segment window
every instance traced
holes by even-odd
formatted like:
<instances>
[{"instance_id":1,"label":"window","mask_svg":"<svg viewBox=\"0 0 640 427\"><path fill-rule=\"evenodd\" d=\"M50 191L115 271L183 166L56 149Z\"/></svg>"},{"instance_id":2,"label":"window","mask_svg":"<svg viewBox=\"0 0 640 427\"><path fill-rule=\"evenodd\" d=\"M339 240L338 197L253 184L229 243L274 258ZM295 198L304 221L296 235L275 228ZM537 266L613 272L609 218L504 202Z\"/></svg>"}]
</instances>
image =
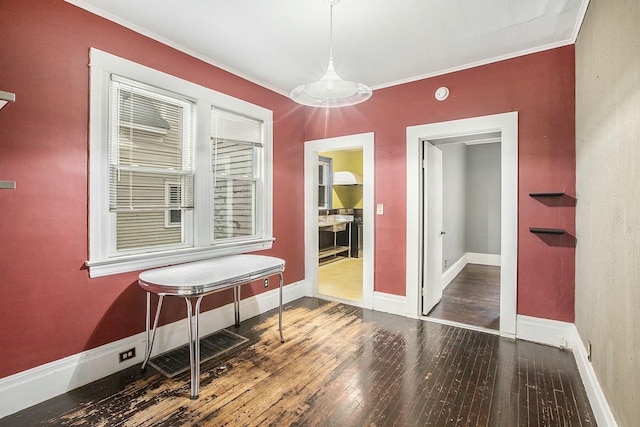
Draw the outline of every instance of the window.
<instances>
[{"instance_id":1,"label":"window","mask_svg":"<svg viewBox=\"0 0 640 427\"><path fill-rule=\"evenodd\" d=\"M109 130L109 210L116 215L116 249L120 254L150 252L153 248L162 247L166 249L177 248L192 245L190 233L183 228L191 223L182 221L182 209L193 209L194 163L194 127L195 103L191 100L134 82L113 74L110 79Z\"/></svg>"},{"instance_id":2,"label":"window","mask_svg":"<svg viewBox=\"0 0 640 427\"><path fill-rule=\"evenodd\" d=\"M319 209L332 209L332 179L333 171L332 164L333 158L322 156L318 156L318 175L319 179L318 196L318 205Z\"/></svg>"},{"instance_id":3,"label":"window","mask_svg":"<svg viewBox=\"0 0 640 427\"><path fill-rule=\"evenodd\" d=\"M222 241L226 239L243 238L253 236L259 227L258 219L255 214L256 190L259 179L259 168L262 146L260 134L261 123L251 118L243 117L225 110L212 107L212 163L213 173L212 224L212 241Z\"/></svg>"},{"instance_id":4,"label":"window","mask_svg":"<svg viewBox=\"0 0 640 427\"><path fill-rule=\"evenodd\" d=\"M271 111L91 48L90 168L89 257L87 263L92 277L230 254L271 248L272 118Z\"/></svg>"}]
</instances>

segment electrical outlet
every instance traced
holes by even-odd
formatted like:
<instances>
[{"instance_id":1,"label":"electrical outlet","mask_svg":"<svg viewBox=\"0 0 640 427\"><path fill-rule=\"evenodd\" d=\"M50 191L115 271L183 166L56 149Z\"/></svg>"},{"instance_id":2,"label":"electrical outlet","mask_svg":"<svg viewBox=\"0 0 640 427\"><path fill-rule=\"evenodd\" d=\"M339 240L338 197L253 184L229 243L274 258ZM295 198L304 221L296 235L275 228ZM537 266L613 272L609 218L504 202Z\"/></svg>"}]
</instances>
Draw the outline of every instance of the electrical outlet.
<instances>
[{"instance_id":1,"label":"electrical outlet","mask_svg":"<svg viewBox=\"0 0 640 427\"><path fill-rule=\"evenodd\" d=\"M121 363L125 361L130 359L135 358L136 354L135 348L131 348L131 349L119 353L119 362Z\"/></svg>"},{"instance_id":2,"label":"electrical outlet","mask_svg":"<svg viewBox=\"0 0 640 427\"><path fill-rule=\"evenodd\" d=\"M266 278L264 280L264 288L268 288L269 286L269 280L270 279Z\"/></svg>"},{"instance_id":3,"label":"electrical outlet","mask_svg":"<svg viewBox=\"0 0 640 427\"><path fill-rule=\"evenodd\" d=\"M448 261L446 258L444 261L444 267L447 268Z\"/></svg>"},{"instance_id":4,"label":"electrical outlet","mask_svg":"<svg viewBox=\"0 0 640 427\"><path fill-rule=\"evenodd\" d=\"M587 346L587 358L590 363L592 360L592 345L591 341L588 341Z\"/></svg>"}]
</instances>

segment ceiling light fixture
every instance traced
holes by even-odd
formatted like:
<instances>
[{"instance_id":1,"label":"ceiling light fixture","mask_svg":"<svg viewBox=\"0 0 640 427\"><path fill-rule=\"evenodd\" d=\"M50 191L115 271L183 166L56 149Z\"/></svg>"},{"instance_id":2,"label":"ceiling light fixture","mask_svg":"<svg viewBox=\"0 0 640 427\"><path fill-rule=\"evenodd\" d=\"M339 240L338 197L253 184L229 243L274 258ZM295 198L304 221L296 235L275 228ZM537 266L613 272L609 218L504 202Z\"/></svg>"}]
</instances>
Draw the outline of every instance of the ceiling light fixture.
<instances>
[{"instance_id":1,"label":"ceiling light fixture","mask_svg":"<svg viewBox=\"0 0 640 427\"><path fill-rule=\"evenodd\" d=\"M372 91L369 87L359 82L343 80L335 70L333 62L332 40L333 26L333 7L340 0L328 0L330 7L330 44L328 69L324 75L320 80L302 85L294 89L291 93L291 98L296 102L305 105L315 107L340 107L354 105L365 101L371 97Z\"/></svg>"}]
</instances>

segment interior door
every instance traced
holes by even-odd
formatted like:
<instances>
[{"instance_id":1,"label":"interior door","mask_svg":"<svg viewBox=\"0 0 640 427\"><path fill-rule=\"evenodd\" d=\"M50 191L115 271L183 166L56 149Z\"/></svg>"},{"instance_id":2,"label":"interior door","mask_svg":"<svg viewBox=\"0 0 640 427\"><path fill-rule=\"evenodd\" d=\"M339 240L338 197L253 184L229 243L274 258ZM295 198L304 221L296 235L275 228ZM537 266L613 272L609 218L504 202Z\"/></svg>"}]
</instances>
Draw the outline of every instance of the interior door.
<instances>
[{"instance_id":1,"label":"interior door","mask_svg":"<svg viewBox=\"0 0 640 427\"><path fill-rule=\"evenodd\" d=\"M423 275L422 292L423 300L422 311L424 315L428 314L442 298L442 284L443 218L443 178L442 151L429 142L423 141L423 158L425 159L423 173L423 191L424 195L423 218Z\"/></svg>"}]
</instances>

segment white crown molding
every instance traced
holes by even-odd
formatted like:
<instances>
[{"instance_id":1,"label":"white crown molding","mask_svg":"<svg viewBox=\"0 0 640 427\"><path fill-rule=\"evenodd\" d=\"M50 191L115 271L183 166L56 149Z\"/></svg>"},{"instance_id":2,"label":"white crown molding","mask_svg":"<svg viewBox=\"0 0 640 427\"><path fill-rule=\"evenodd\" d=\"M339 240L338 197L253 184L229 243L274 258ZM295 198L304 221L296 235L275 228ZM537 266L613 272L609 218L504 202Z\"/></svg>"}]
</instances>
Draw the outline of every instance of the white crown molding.
<instances>
[{"instance_id":1,"label":"white crown molding","mask_svg":"<svg viewBox=\"0 0 640 427\"><path fill-rule=\"evenodd\" d=\"M207 63L288 98L289 92L264 82L234 68L195 51L126 20L109 13L82 0L64 0L68 3L115 23L151 39L159 42ZM418 75L411 77L381 84L371 86L372 90L382 89L461 71L518 57L575 44L581 26L587 11L589 0L584 0L581 6L579 17L572 31L571 38L564 40L533 48L521 50L487 59Z\"/></svg>"},{"instance_id":2,"label":"white crown molding","mask_svg":"<svg viewBox=\"0 0 640 427\"><path fill-rule=\"evenodd\" d=\"M572 43L575 44L580 30L586 16L590 0L583 0L579 14L574 28L572 34Z\"/></svg>"},{"instance_id":3,"label":"white crown molding","mask_svg":"<svg viewBox=\"0 0 640 427\"><path fill-rule=\"evenodd\" d=\"M554 49L571 45L575 43L575 38L570 39L533 48L519 51L504 55L498 56L480 61L473 62L450 68L440 70L415 76L378 85L371 86L372 90L377 90L391 87L403 84L410 83L426 79L445 75L478 67L524 56Z\"/></svg>"},{"instance_id":4,"label":"white crown molding","mask_svg":"<svg viewBox=\"0 0 640 427\"><path fill-rule=\"evenodd\" d=\"M284 96L289 98L289 94L282 90L257 79L249 75L211 58L161 36L155 33L119 17L113 15L101 9L87 3L81 0L65 0L66 2L131 30L135 32L186 54L202 61L208 64L233 74L243 79Z\"/></svg>"}]
</instances>

